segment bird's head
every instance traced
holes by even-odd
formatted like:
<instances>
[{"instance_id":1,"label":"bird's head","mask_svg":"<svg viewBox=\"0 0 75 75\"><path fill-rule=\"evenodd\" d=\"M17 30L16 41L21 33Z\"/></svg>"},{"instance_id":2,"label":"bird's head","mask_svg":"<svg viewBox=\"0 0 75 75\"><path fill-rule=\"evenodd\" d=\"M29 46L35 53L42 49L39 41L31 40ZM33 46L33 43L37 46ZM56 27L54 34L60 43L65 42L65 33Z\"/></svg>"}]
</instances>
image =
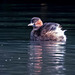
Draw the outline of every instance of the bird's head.
<instances>
[{"instance_id":1,"label":"bird's head","mask_svg":"<svg viewBox=\"0 0 75 75\"><path fill-rule=\"evenodd\" d=\"M33 26L31 27L37 28L41 27L43 24L42 20L38 17L34 17L31 19L31 23L29 24L27 25L29 26Z\"/></svg>"}]
</instances>

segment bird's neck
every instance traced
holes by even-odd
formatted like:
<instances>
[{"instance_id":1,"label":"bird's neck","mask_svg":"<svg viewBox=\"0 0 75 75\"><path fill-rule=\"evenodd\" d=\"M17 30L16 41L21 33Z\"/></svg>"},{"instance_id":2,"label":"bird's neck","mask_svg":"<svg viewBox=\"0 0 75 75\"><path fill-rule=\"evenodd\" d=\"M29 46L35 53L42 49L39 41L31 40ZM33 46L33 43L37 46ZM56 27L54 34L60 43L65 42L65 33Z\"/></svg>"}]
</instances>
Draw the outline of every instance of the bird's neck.
<instances>
[{"instance_id":1,"label":"bird's neck","mask_svg":"<svg viewBox=\"0 0 75 75\"><path fill-rule=\"evenodd\" d=\"M33 27L34 32L35 31L39 29L41 27Z\"/></svg>"}]
</instances>

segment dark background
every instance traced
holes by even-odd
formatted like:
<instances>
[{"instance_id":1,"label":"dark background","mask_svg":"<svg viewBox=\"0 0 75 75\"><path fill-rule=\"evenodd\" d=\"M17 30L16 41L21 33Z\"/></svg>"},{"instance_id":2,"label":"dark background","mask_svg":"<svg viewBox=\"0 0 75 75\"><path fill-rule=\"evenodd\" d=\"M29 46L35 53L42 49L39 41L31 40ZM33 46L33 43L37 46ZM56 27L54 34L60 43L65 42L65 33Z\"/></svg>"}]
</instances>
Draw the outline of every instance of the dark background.
<instances>
[{"instance_id":1,"label":"dark background","mask_svg":"<svg viewBox=\"0 0 75 75\"><path fill-rule=\"evenodd\" d=\"M67 1L55 0L56 1L52 0L48 1L49 0L44 1L46 0L34 0L36 1L32 0L0 0L0 39L3 40L16 39L20 39L29 40L29 37L31 36L29 36L32 29L32 27L29 27L27 26L29 22L30 24L30 19L33 17L40 17L43 21L44 22L53 22L60 23L64 29L67 29L69 33L69 29L70 30L74 30L75 28L75 6L74 4L75 2L71 1ZM68 33L67 33L68 36L70 34Z\"/></svg>"},{"instance_id":2,"label":"dark background","mask_svg":"<svg viewBox=\"0 0 75 75\"><path fill-rule=\"evenodd\" d=\"M22 4L29 3L27 4L36 3L48 3L52 5L74 5L75 4L74 0L0 0L0 3L24 3Z\"/></svg>"}]
</instances>

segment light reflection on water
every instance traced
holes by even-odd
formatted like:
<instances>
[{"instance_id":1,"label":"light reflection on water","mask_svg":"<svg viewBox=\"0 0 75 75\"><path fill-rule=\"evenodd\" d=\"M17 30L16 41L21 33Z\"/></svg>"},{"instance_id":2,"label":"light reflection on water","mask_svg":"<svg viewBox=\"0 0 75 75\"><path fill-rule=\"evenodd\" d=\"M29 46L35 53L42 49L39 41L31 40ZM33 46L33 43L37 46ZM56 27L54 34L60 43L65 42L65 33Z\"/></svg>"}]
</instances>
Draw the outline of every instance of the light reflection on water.
<instances>
[{"instance_id":1,"label":"light reflection on water","mask_svg":"<svg viewBox=\"0 0 75 75\"><path fill-rule=\"evenodd\" d=\"M0 75L75 75L75 32L74 34L75 30L75 7L73 6L59 6L43 5L39 6L38 4L31 4L33 5L25 4L27 5L19 4L7 4L8 6L6 7L7 9L8 10L4 9L6 5L2 7L4 11L1 11L0 14L0 25L4 27L0 27ZM66 45L63 43L45 42L47 41L37 42L31 42L29 41L29 37L31 30L31 28L27 27L27 25L32 17L36 17L34 16L40 17L43 21L44 22L54 22L59 23L63 26L65 27L62 27L68 31L66 33L67 37L67 41ZM9 6L9 10L8 8ZM7 26L9 27L6 27ZM12 26L14 27L11 27Z\"/></svg>"},{"instance_id":2,"label":"light reflection on water","mask_svg":"<svg viewBox=\"0 0 75 75\"><path fill-rule=\"evenodd\" d=\"M39 74L44 75L61 75L64 74L62 75L66 74L64 72L65 70L64 63L65 49L66 51L64 44L60 43L62 44L56 43L45 42L47 41L43 42L31 42L29 54L29 65L28 63L29 68L29 72L30 74L28 75L41 75Z\"/></svg>"}]
</instances>

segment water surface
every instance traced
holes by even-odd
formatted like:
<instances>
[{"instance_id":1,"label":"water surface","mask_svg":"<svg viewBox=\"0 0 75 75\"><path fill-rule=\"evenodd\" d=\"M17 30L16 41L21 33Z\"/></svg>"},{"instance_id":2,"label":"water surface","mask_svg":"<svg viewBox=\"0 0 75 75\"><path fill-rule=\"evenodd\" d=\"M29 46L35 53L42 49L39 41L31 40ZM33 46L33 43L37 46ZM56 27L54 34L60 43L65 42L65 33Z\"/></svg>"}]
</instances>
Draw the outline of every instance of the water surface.
<instances>
[{"instance_id":1,"label":"water surface","mask_svg":"<svg viewBox=\"0 0 75 75\"><path fill-rule=\"evenodd\" d=\"M75 38L75 21L74 23L75 17L75 7L71 6L53 6L49 5L33 4L7 4L3 7L0 5L1 6L0 17L0 74L3 75L74 75L75 73ZM66 43L45 41L40 41L42 42L36 41L30 41L30 36L29 36L32 29L32 27L27 27L27 25L30 21L31 18L35 16L39 16L38 17L42 18L43 21L50 22L56 22L61 24L63 28L63 29L67 29L67 32L65 33L67 37L67 39ZM7 9L3 8L6 7Z\"/></svg>"}]
</instances>

